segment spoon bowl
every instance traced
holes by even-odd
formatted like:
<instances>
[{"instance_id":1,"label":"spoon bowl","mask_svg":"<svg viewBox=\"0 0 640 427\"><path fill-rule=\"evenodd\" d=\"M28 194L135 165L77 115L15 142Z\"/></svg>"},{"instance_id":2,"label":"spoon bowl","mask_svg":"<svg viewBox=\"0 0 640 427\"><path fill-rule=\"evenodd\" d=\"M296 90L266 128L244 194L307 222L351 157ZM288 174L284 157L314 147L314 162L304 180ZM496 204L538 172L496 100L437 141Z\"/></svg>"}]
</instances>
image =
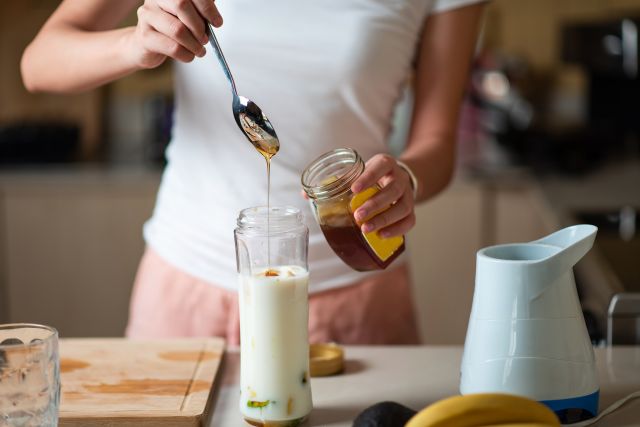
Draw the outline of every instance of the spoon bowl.
<instances>
[{"instance_id":1,"label":"spoon bowl","mask_svg":"<svg viewBox=\"0 0 640 427\"><path fill-rule=\"evenodd\" d=\"M232 108L234 117L236 122L247 138L262 155L270 158L278 152L280 145L277 135L270 121L257 104L247 98L242 96L234 97Z\"/></svg>"},{"instance_id":2,"label":"spoon bowl","mask_svg":"<svg viewBox=\"0 0 640 427\"><path fill-rule=\"evenodd\" d=\"M232 109L235 120L240 129L253 146L266 158L270 158L279 151L280 144L276 133L271 123L267 117L257 105L249 99L238 95L235 83L227 62L223 54L211 24L207 23L209 41L217 57L230 84L233 96Z\"/></svg>"}]
</instances>

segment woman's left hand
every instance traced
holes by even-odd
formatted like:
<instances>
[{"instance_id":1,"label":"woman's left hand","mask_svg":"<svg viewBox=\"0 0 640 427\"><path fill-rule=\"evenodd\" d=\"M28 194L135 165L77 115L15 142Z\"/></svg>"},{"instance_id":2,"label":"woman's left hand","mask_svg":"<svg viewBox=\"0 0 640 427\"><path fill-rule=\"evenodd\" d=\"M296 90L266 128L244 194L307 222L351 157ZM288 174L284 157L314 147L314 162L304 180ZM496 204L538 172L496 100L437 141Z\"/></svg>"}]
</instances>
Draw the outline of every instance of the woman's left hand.
<instances>
[{"instance_id":1,"label":"woman's left hand","mask_svg":"<svg viewBox=\"0 0 640 427\"><path fill-rule=\"evenodd\" d=\"M355 220L361 224L361 230L366 233L377 230L382 238L404 235L415 225L415 220L413 190L411 186L411 179L407 171L400 167L394 158L387 154L377 154L366 162L364 171L352 185L351 189L353 193L358 193L372 186L379 185L380 191L360 206L354 213ZM361 222L377 212L380 212L363 223Z\"/></svg>"}]
</instances>

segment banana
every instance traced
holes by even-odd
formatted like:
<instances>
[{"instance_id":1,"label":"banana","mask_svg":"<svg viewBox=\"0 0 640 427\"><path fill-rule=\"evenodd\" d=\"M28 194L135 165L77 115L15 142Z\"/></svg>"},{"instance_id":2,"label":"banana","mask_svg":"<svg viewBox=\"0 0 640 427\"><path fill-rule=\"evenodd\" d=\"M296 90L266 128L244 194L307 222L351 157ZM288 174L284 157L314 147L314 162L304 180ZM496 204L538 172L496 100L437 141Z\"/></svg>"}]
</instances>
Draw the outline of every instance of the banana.
<instances>
[{"instance_id":1,"label":"banana","mask_svg":"<svg viewBox=\"0 0 640 427\"><path fill-rule=\"evenodd\" d=\"M524 397L506 394L490 393L481 393L450 397L439 401L422 410L409 420L405 427L479 427L494 426L507 427L504 425L531 427L540 425L546 427L560 427L560 423L554 413L542 404Z\"/></svg>"}]
</instances>

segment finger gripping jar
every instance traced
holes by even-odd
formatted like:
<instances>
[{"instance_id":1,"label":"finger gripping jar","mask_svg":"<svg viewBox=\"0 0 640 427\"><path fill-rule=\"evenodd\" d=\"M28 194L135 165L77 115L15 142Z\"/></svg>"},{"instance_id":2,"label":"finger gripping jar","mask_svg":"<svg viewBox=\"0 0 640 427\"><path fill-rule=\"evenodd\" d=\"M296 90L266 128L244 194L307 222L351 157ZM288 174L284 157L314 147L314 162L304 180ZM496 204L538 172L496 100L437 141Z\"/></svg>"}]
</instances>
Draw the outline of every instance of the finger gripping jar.
<instances>
[{"instance_id":1,"label":"finger gripping jar","mask_svg":"<svg viewBox=\"0 0 640 427\"><path fill-rule=\"evenodd\" d=\"M328 243L337 255L348 265L358 271L365 271L383 269L392 263L404 250L404 236L385 238L380 237L377 230L369 233L362 233L359 223L354 218L353 212L381 189L377 185L354 195L350 188L353 183L362 173L365 167L363 160L355 150L342 148L331 151L314 160L304 171L301 179L303 188L310 199L315 216Z\"/></svg>"}]
</instances>

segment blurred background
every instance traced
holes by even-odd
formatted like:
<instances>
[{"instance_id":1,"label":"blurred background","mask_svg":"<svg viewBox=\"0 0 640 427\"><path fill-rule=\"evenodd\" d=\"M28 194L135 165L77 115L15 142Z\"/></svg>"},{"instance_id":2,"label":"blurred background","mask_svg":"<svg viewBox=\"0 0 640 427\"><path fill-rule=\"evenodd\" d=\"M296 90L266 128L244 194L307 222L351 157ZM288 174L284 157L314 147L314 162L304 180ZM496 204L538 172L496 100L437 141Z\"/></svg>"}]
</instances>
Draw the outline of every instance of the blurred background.
<instances>
[{"instance_id":1,"label":"blurred background","mask_svg":"<svg viewBox=\"0 0 640 427\"><path fill-rule=\"evenodd\" d=\"M640 240L637 211L640 206L640 98L639 55L640 0L493 0L488 7L459 125L458 168L453 184L440 197L418 208L418 225L409 237L416 299L424 342L432 344L463 344L472 298L476 250L490 244L533 240L572 223L587 222L601 227L595 249L577 266L576 277L587 324L594 343L602 340L606 332L607 307L614 293L640 291ZM71 96L26 93L21 80L18 64L23 50L59 2L52 0L0 1L0 322L29 321L55 325L63 336L122 336L126 323L129 297L138 262L144 249L141 226L151 213L164 162L164 150L170 138L172 106L172 66L168 63L154 70L137 73L98 90ZM402 150L411 108L411 83L398 107L390 146L396 151Z\"/></svg>"}]
</instances>

